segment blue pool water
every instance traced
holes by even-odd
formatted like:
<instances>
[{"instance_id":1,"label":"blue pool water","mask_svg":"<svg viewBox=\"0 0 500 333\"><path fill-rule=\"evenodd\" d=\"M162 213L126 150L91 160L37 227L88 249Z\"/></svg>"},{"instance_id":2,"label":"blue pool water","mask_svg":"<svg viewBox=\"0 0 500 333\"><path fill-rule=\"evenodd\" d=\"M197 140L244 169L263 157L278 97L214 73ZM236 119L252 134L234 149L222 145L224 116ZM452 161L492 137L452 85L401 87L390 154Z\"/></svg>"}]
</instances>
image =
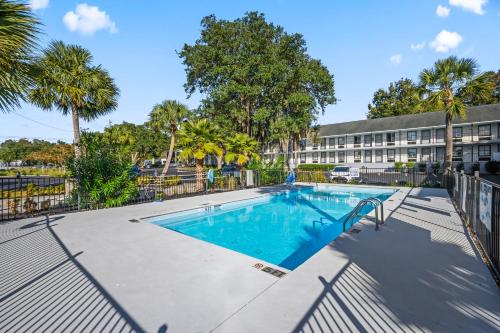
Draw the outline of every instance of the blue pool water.
<instances>
[{"instance_id":1,"label":"blue pool water","mask_svg":"<svg viewBox=\"0 0 500 333\"><path fill-rule=\"evenodd\" d=\"M343 220L362 198L375 197L385 200L395 192L390 189L345 187L333 186L321 186L304 188L283 193L262 196L258 198L224 204L219 206L198 209L156 217L150 220L154 224L255 257L288 269L294 269L342 233ZM368 213L371 208L367 206L363 213Z\"/></svg>"}]
</instances>

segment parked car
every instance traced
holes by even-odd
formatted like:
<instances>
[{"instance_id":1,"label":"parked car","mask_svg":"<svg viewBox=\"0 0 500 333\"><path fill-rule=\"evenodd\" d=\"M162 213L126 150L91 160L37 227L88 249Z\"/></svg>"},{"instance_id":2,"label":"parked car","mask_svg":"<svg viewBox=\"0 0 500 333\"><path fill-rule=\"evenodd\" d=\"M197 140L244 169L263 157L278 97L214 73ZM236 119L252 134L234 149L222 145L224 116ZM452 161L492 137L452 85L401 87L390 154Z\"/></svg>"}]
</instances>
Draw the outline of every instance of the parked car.
<instances>
[{"instance_id":1,"label":"parked car","mask_svg":"<svg viewBox=\"0 0 500 333\"><path fill-rule=\"evenodd\" d=\"M330 181L332 182L345 183L349 182L353 179L359 179L359 169L350 167L348 166L336 166L335 168L330 171ZM353 172L353 171L357 171L358 172Z\"/></svg>"}]
</instances>

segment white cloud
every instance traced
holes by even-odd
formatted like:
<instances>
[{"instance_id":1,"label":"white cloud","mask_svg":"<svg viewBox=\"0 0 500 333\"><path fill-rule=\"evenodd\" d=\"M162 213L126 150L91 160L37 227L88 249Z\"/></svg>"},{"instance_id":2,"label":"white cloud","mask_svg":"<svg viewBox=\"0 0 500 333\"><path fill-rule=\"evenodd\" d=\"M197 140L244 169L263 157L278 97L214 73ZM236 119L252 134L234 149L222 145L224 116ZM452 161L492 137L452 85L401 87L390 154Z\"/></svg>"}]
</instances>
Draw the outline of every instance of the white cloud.
<instances>
[{"instance_id":1,"label":"white cloud","mask_svg":"<svg viewBox=\"0 0 500 333\"><path fill-rule=\"evenodd\" d=\"M450 13L450 8L446 7L447 6L438 5L436 9L436 14L440 17L448 17Z\"/></svg>"},{"instance_id":2,"label":"white cloud","mask_svg":"<svg viewBox=\"0 0 500 333\"><path fill-rule=\"evenodd\" d=\"M483 8L486 4L487 4L488 0L449 0L449 5L459 7L467 11L470 11L475 13L479 15L483 15L485 12Z\"/></svg>"},{"instance_id":3,"label":"white cloud","mask_svg":"<svg viewBox=\"0 0 500 333\"><path fill-rule=\"evenodd\" d=\"M105 11L101 11L97 6L90 6L84 3L82 4L78 4L75 11L70 11L65 14L63 18L63 22L70 31L77 31L85 35L93 35L97 31L103 29L107 30L111 33L117 32L116 24L111 19L109 15Z\"/></svg>"},{"instance_id":4,"label":"white cloud","mask_svg":"<svg viewBox=\"0 0 500 333\"><path fill-rule=\"evenodd\" d=\"M401 63L402 59L402 58L401 54L395 54L390 57L390 61L392 64L397 65Z\"/></svg>"},{"instance_id":5,"label":"white cloud","mask_svg":"<svg viewBox=\"0 0 500 333\"><path fill-rule=\"evenodd\" d=\"M442 30L438 34L433 41L429 44L431 48L438 52L447 52L451 49L456 48L463 40L462 36L456 32L450 32L446 30Z\"/></svg>"},{"instance_id":6,"label":"white cloud","mask_svg":"<svg viewBox=\"0 0 500 333\"><path fill-rule=\"evenodd\" d=\"M30 0L29 3L30 8L33 10L43 9L49 6L49 0Z\"/></svg>"},{"instance_id":7,"label":"white cloud","mask_svg":"<svg viewBox=\"0 0 500 333\"><path fill-rule=\"evenodd\" d=\"M412 44L410 46L411 49L415 51L420 50L422 50L425 46L426 42L424 40L424 42Z\"/></svg>"}]
</instances>

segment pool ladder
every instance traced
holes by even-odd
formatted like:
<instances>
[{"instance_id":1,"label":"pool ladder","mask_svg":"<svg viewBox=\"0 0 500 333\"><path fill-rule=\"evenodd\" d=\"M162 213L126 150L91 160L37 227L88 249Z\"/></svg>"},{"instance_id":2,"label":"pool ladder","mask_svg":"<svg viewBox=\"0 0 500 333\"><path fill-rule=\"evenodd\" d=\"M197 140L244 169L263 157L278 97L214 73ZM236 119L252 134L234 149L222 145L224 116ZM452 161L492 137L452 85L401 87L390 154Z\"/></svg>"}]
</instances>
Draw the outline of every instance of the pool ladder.
<instances>
[{"instance_id":1,"label":"pool ladder","mask_svg":"<svg viewBox=\"0 0 500 333\"><path fill-rule=\"evenodd\" d=\"M373 206L375 210L375 215L376 223L375 230L379 230L379 224L384 224L384 216L383 201L375 197L371 197L366 199L362 199L349 214L343 223L343 230L345 233L347 223L358 216L358 215L365 206L365 205L369 204ZM380 220L379 217L379 208L380 210Z\"/></svg>"}]
</instances>

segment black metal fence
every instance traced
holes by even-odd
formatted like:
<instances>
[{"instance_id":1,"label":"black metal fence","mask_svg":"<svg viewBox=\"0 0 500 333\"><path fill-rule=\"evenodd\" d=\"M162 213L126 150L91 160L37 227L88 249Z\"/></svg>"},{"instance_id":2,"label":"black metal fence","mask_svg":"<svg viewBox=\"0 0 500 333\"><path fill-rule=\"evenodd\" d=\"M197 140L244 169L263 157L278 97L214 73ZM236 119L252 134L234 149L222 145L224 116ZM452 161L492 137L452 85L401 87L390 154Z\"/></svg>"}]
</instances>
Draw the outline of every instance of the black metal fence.
<instances>
[{"instance_id":1,"label":"black metal fence","mask_svg":"<svg viewBox=\"0 0 500 333\"><path fill-rule=\"evenodd\" d=\"M473 234L477 239L491 264L492 268L496 270L497 274L500 272L500 186L483 179L456 172L454 172L447 176L446 183L449 194L457 210L470 228Z\"/></svg>"},{"instance_id":2,"label":"black metal fence","mask_svg":"<svg viewBox=\"0 0 500 333\"><path fill-rule=\"evenodd\" d=\"M336 183L363 184L370 185L393 186L409 186L442 187L442 173L431 170L425 171L419 171L418 168L397 170L393 168L359 168L359 176L348 172L344 173L340 172L324 171L307 171L297 170L297 181L316 183L327 183L325 182Z\"/></svg>"},{"instance_id":3,"label":"black metal fence","mask_svg":"<svg viewBox=\"0 0 500 333\"><path fill-rule=\"evenodd\" d=\"M53 214L67 211L71 211L104 208L104 203L80 200L75 179L62 177L24 176L22 177L0 177L0 221L46 214ZM148 202L158 200L167 200L182 197L207 194L283 183L287 173L280 171L261 171L241 172L237 171L214 176L213 182L207 179L207 174L197 175L160 176L144 175L139 176L135 179L139 194L125 204L131 204Z\"/></svg>"}]
</instances>

